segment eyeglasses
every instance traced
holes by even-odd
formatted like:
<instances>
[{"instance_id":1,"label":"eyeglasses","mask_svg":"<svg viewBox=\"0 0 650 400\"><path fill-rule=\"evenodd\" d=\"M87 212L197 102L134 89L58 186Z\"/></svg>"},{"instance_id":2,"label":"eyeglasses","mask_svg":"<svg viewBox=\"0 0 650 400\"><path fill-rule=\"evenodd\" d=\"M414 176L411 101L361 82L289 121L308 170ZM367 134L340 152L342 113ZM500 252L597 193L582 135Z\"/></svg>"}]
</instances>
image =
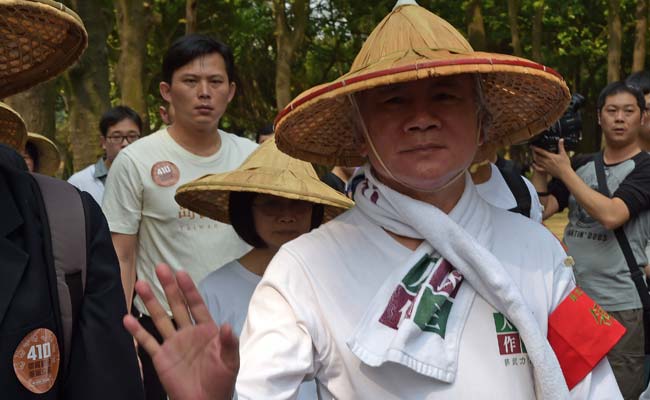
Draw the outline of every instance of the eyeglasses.
<instances>
[{"instance_id":1,"label":"eyeglasses","mask_svg":"<svg viewBox=\"0 0 650 400\"><path fill-rule=\"evenodd\" d=\"M110 143L117 144L121 144L126 138L126 140L129 144L132 143L137 140L140 136L135 134L131 134L127 135L115 135L107 136L106 138Z\"/></svg>"},{"instance_id":2,"label":"eyeglasses","mask_svg":"<svg viewBox=\"0 0 650 400\"><path fill-rule=\"evenodd\" d=\"M311 212L313 204L310 202L299 200L295 200L275 198L270 198L260 201L255 201L252 203L252 207L256 208L264 215L271 217L276 217L281 215L286 212L287 209L298 215Z\"/></svg>"}]
</instances>

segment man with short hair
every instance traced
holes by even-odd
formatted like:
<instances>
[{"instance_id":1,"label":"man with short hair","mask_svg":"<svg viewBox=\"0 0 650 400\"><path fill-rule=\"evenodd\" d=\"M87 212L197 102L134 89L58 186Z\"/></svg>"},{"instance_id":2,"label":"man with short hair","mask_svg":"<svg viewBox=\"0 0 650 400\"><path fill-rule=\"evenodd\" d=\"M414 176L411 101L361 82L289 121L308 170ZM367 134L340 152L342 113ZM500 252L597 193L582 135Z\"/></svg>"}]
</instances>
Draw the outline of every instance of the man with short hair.
<instances>
[{"instance_id":1,"label":"man with short hair","mask_svg":"<svg viewBox=\"0 0 650 400\"><path fill-rule=\"evenodd\" d=\"M550 215L569 207L569 222L565 229L564 242L575 262L574 269L578 285L603 308L626 327L627 332L620 342L609 352L608 357L624 397L636 400L643 389L644 365L644 334L642 304L628 265L613 231L622 226L638 266L648 264L644 250L650 233L650 155L640 149L638 137L645 120L645 102L642 92L621 82L613 82L600 92L597 105L598 121L604 136L603 152L576 156L572 164L560 141L558 155L534 146L535 165L534 183L545 207L545 215ZM611 198L600 193L596 169L601 156L607 187ZM549 173L554 179L546 186Z\"/></svg>"},{"instance_id":2,"label":"man with short hair","mask_svg":"<svg viewBox=\"0 0 650 400\"><path fill-rule=\"evenodd\" d=\"M118 153L140 137L142 129L142 121L137 112L126 106L117 106L110 109L103 114L100 120L99 126L100 132L100 144L105 153L96 163L85 168L72 175L67 181L79 189L88 192L95 200L98 204L102 204L105 182L110 168Z\"/></svg>"},{"instance_id":3,"label":"man with short hair","mask_svg":"<svg viewBox=\"0 0 650 400\"><path fill-rule=\"evenodd\" d=\"M468 42L450 24L408 0L400 0L390 14L371 33L347 74L332 82L310 89L292 101L276 118L276 143L286 153L322 165L362 166L366 178L355 187L355 208L282 247L271 262L251 300L243 333L237 394L240 399L293 399L302 380L316 379L321 399L567 399L615 399L621 397L606 360L586 370L568 387L547 335L556 326L550 315L569 301L569 294L578 297L564 251L547 229L527 218L489 205L479 196L467 171L480 144L521 141L561 115L569 99L568 89L559 75L544 66L511 56L474 52ZM188 276L161 266L156 270L174 309L177 331L143 282L137 288L166 337L161 346L128 315L124 325L156 359L156 365L173 399L228 398L238 367L235 340L228 326L217 327L211 320ZM573 375L577 366L562 365ZM571 332L583 331L585 326L573 326ZM574 314L565 324L578 320ZM587 309L580 315L591 318Z\"/></svg>"},{"instance_id":4,"label":"man with short hair","mask_svg":"<svg viewBox=\"0 0 650 400\"><path fill-rule=\"evenodd\" d=\"M156 297L164 303L163 289L154 277L154 266L164 261L177 271L185 270L197 281L202 280L208 273L247 252L251 248L238 237L231 226L196 214L179 206L174 199L176 188L182 184L207 174L226 172L238 167L257 146L251 141L220 130L219 122L236 92L234 61L231 50L224 44L208 36L195 34L182 37L175 41L168 50L163 60L160 94L173 112L171 124L137 142L120 153L112 166L103 205L120 263L126 299L130 308L137 273L138 278L151 283ZM141 352L147 398L166 398L145 352ZM133 303L141 322L155 333L155 328L141 299L136 297Z\"/></svg>"}]
</instances>

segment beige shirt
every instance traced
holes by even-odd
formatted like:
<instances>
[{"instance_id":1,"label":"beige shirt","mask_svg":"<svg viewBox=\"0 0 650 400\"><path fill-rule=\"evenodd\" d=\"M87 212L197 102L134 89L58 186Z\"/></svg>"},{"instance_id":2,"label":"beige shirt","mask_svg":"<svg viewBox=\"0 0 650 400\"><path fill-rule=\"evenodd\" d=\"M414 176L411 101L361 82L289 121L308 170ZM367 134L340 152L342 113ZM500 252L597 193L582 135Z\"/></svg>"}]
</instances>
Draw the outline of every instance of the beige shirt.
<instances>
[{"instance_id":1,"label":"beige shirt","mask_svg":"<svg viewBox=\"0 0 650 400\"><path fill-rule=\"evenodd\" d=\"M113 163L108 176L102 207L108 221L111 232L138 235L136 266L138 279L149 282L157 299L167 307L163 290L156 277L154 269L157 263L166 262L175 270L186 270L195 282L199 282L210 272L247 252L251 248L239 238L231 226L199 215L179 206L174 199L176 189L183 184L207 174L227 172L238 167L257 146L252 141L221 131L221 148L216 154L206 157L201 157L187 151L174 141L165 128L134 143L121 151ZM147 311L141 299L136 296L135 305L142 312Z\"/></svg>"}]
</instances>

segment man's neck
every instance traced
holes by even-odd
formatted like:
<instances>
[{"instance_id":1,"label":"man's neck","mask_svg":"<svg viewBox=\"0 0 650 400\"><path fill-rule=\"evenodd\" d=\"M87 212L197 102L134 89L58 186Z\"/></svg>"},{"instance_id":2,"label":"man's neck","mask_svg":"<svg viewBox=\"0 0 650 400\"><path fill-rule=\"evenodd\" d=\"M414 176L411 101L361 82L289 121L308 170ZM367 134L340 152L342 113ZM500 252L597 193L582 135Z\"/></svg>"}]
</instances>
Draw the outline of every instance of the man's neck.
<instances>
[{"instance_id":1,"label":"man's neck","mask_svg":"<svg viewBox=\"0 0 650 400\"><path fill-rule=\"evenodd\" d=\"M221 140L217 125L212 129L204 130L198 130L184 126L177 122L168 127L168 132L174 141L189 152L199 156L207 157L212 155L219 151L221 144Z\"/></svg>"},{"instance_id":2,"label":"man's neck","mask_svg":"<svg viewBox=\"0 0 650 400\"><path fill-rule=\"evenodd\" d=\"M638 143L634 143L626 146L620 147L605 146L603 153L603 159L606 164L617 164L631 158L640 152L641 148Z\"/></svg>"}]
</instances>

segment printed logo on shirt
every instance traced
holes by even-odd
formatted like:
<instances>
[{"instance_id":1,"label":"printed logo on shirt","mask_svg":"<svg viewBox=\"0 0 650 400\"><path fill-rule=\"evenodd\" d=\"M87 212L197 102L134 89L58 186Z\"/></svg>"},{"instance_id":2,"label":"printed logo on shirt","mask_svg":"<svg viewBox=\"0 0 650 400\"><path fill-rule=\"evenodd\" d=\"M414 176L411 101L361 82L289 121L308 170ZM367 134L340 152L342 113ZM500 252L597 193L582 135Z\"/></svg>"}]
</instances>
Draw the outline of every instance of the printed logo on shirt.
<instances>
[{"instance_id":1,"label":"printed logo on shirt","mask_svg":"<svg viewBox=\"0 0 650 400\"><path fill-rule=\"evenodd\" d=\"M525 346L515 326L500 312L495 312L493 315L499 351L499 355L503 356L504 364L506 367L513 366L522 366L530 363Z\"/></svg>"},{"instance_id":2,"label":"printed logo on shirt","mask_svg":"<svg viewBox=\"0 0 650 400\"><path fill-rule=\"evenodd\" d=\"M22 385L30 391L36 394L41 394L50 390L53 386L56 380L58 372L60 360L60 354L57 339L55 335L51 330L44 328L40 328L32 331L25 336L19 344L14 353L13 358L13 365L16 376Z\"/></svg>"},{"instance_id":3,"label":"printed logo on shirt","mask_svg":"<svg viewBox=\"0 0 650 400\"><path fill-rule=\"evenodd\" d=\"M397 330L404 319L411 319L422 331L435 333L444 338L449 315L453 305L453 301L458 291L463 278L447 261L439 257L434 258L429 255L425 255L411 268L394 291L385 310L380 318L379 322L393 329ZM422 292L418 299L418 293Z\"/></svg>"},{"instance_id":4,"label":"printed logo on shirt","mask_svg":"<svg viewBox=\"0 0 650 400\"><path fill-rule=\"evenodd\" d=\"M154 164L151 169L151 176L153 181L159 186L163 187L167 187L172 186L178 182L180 177L180 173L178 168L175 164L170 161L161 161Z\"/></svg>"}]
</instances>

